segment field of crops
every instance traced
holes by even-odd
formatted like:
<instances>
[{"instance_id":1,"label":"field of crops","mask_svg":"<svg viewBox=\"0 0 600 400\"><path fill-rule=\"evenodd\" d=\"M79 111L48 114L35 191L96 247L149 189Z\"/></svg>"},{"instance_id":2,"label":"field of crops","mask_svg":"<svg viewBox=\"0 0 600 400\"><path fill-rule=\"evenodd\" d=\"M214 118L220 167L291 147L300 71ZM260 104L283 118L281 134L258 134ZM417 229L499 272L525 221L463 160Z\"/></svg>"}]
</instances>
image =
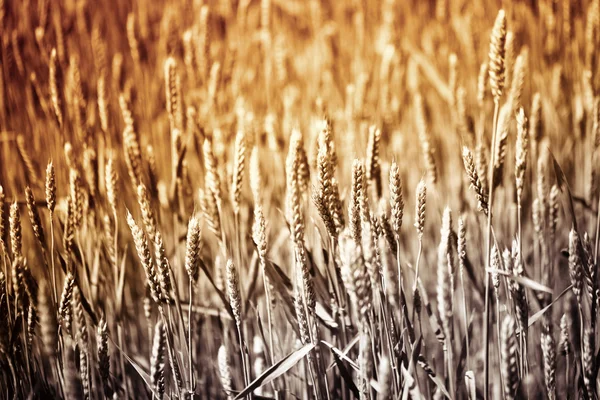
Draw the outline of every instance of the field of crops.
<instances>
[{"instance_id":1,"label":"field of crops","mask_svg":"<svg viewBox=\"0 0 600 400\"><path fill-rule=\"evenodd\" d=\"M415 399L598 399L600 285L598 274L600 237L600 0L430 0L0 0L0 399Z\"/></svg>"}]
</instances>

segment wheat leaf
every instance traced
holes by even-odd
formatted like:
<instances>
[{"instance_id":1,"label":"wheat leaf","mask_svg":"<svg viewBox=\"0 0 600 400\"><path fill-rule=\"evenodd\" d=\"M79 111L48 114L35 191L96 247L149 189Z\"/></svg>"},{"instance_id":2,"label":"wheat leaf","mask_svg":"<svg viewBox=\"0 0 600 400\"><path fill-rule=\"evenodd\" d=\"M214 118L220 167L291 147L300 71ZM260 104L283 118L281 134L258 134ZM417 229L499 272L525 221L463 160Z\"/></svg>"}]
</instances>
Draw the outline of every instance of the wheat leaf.
<instances>
[{"instance_id":1,"label":"wheat leaf","mask_svg":"<svg viewBox=\"0 0 600 400\"><path fill-rule=\"evenodd\" d=\"M316 344L308 344L291 353L273 365L251 383L235 397L236 400L244 397L258 388L269 383L286 372L294 366L316 347Z\"/></svg>"}]
</instances>

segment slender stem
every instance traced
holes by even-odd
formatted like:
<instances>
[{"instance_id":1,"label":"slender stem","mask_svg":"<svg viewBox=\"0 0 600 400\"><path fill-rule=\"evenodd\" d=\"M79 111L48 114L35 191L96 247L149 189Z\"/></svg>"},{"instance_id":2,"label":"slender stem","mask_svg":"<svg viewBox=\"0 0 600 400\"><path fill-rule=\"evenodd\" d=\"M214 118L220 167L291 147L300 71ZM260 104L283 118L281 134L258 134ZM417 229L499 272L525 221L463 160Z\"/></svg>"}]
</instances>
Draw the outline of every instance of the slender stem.
<instances>
[{"instance_id":1,"label":"slender stem","mask_svg":"<svg viewBox=\"0 0 600 400\"><path fill-rule=\"evenodd\" d=\"M337 288L337 301L338 313L341 329L341 343L339 347L344 349L348 342L347 336L345 315L346 309L346 293L343 286L340 271L337 265L337 261L339 256L338 252L339 250L337 239L331 238L331 254L330 261L332 264L335 276L333 288ZM342 385L342 399L346 400L350 398L349 389L346 385ZM339 336L336 340L340 341Z\"/></svg>"},{"instance_id":2,"label":"slender stem","mask_svg":"<svg viewBox=\"0 0 600 400\"><path fill-rule=\"evenodd\" d=\"M178 362L173 346L173 333L171 329L172 320L171 311L168 307L169 313L169 318L168 322L162 305L159 305L159 310L160 314L165 326L167 334L167 354L169 358L171 364L171 368L174 381L176 385L177 393L181 392L180 377L182 377L177 375L175 368L179 367Z\"/></svg>"},{"instance_id":3,"label":"slender stem","mask_svg":"<svg viewBox=\"0 0 600 400\"><path fill-rule=\"evenodd\" d=\"M148 319L147 322L148 341L149 359L152 359L153 341L153 333L154 329L153 328L151 319Z\"/></svg>"},{"instance_id":4,"label":"slender stem","mask_svg":"<svg viewBox=\"0 0 600 400\"><path fill-rule=\"evenodd\" d=\"M419 272L420 268L419 269L420 264L420 260L422 255L422 241L423 240L419 239L419 245L416 263L415 277L413 287L413 291L417 288L417 284L419 276Z\"/></svg>"},{"instance_id":5,"label":"slender stem","mask_svg":"<svg viewBox=\"0 0 600 400\"><path fill-rule=\"evenodd\" d=\"M26 366L28 373L28 377L27 379L31 393L33 390L33 386L31 378L32 376L32 372L29 353L30 352L29 347L27 343L27 321L26 323L27 318L25 314L25 306L22 307L23 313L22 322L23 336L25 347L24 345L25 350Z\"/></svg>"},{"instance_id":6,"label":"slender stem","mask_svg":"<svg viewBox=\"0 0 600 400\"><path fill-rule=\"evenodd\" d=\"M184 337L185 333L185 327L182 308L179 293L179 285L173 269L170 263L166 263L168 264L169 274L171 281L171 285L175 293L174 299L175 307L177 315L179 322L178 329L179 327L178 334ZM169 322L173 325L172 314L172 310L169 306ZM187 341L183 340L183 344L187 347L188 345ZM191 351L190 348L186 350Z\"/></svg>"},{"instance_id":7,"label":"slender stem","mask_svg":"<svg viewBox=\"0 0 600 400\"><path fill-rule=\"evenodd\" d=\"M446 344L446 349L448 357L447 360L448 364L448 375L450 391L451 397L452 395L454 399L456 395L455 386L455 378L456 380L455 373L456 373L454 364L453 349L453 341L452 328L451 326L448 333L447 331Z\"/></svg>"},{"instance_id":8,"label":"slender stem","mask_svg":"<svg viewBox=\"0 0 600 400\"><path fill-rule=\"evenodd\" d=\"M52 283L54 299L54 303L57 304L58 300L57 293L56 281L55 266L54 253L55 243L54 234L53 211L50 214L50 224L51 246L51 251L50 255L51 261L51 265Z\"/></svg>"},{"instance_id":9,"label":"slender stem","mask_svg":"<svg viewBox=\"0 0 600 400\"><path fill-rule=\"evenodd\" d=\"M429 378L426 378L427 397L428 399L432 398L432 395L431 382ZM419 331L422 337L423 333L422 322L421 314L420 312L417 316ZM424 341L423 343L423 348L422 353L425 358L427 358L427 347ZM419 382L417 379L417 383Z\"/></svg>"},{"instance_id":10,"label":"slender stem","mask_svg":"<svg viewBox=\"0 0 600 400\"><path fill-rule=\"evenodd\" d=\"M597 215L596 220L596 230L595 245L594 262L597 266L598 260L598 253L600 242L600 196L599 194L598 199Z\"/></svg>"},{"instance_id":11,"label":"slender stem","mask_svg":"<svg viewBox=\"0 0 600 400\"><path fill-rule=\"evenodd\" d=\"M422 254L422 241L423 240L419 239L419 246L417 255L415 276L414 280L413 289L413 295L414 297L416 290L417 292L417 287L419 279L419 269L420 261ZM414 320L416 308L413 305L412 318ZM400 264L398 260L398 268L400 268ZM400 282L400 290L402 290L402 287ZM399 247L399 242L398 244L398 249ZM399 249L398 252L399 254Z\"/></svg>"},{"instance_id":12,"label":"slender stem","mask_svg":"<svg viewBox=\"0 0 600 400\"><path fill-rule=\"evenodd\" d=\"M5 277L8 277L9 275L7 260L8 255L6 253L2 253L2 258L4 267L4 271ZM12 316L11 307L7 305L6 309L7 307L8 320L10 324L9 326L13 325L12 324ZM9 293L9 279L5 279L5 293ZM0 238L1 241L3 239L1 238ZM3 251L6 249L2 249ZM15 314L15 318L16 320L16 316Z\"/></svg>"},{"instance_id":13,"label":"slender stem","mask_svg":"<svg viewBox=\"0 0 600 400\"><path fill-rule=\"evenodd\" d=\"M338 295L338 302L337 306L339 307L338 313L342 330L341 329L343 343L341 348L345 347L348 342L348 337L346 329L346 322L345 318L346 308L346 293L342 283L342 279L340 273L340 269L337 265L337 261L339 256L339 247L336 241L332 239L332 251L331 262L332 262L335 275L335 283L334 287L337 287ZM344 386L344 392L346 392L346 386Z\"/></svg>"},{"instance_id":14,"label":"slender stem","mask_svg":"<svg viewBox=\"0 0 600 400\"><path fill-rule=\"evenodd\" d=\"M240 221L240 216L238 212L234 212L234 220L235 242L236 243L235 250L235 264L237 268L239 274L241 270L242 256L241 242ZM243 302L241 302L242 308L243 313ZM242 290L241 285L240 287L240 293Z\"/></svg>"},{"instance_id":15,"label":"slender stem","mask_svg":"<svg viewBox=\"0 0 600 400\"><path fill-rule=\"evenodd\" d=\"M468 309L467 308L466 293L464 283L464 278L462 268L460 272L460 277L462 292L463 302L464 314L465 312L464 319L465 332L466 342L466 347L467 367L470 368L470 340L468 327L469 321Z\"/></svg>"},{"instance_id":16,"label":"slender stem","mask_svg":"<svg viewBox=\"0 0 600 400\"><path fill-rule=\"evenodd\" d=\"M518 229L519 251L519 255L522 261L523 261L522 250L522 203L521 196L517 196L517 219Z\"/></svg>"},{"instance_id":17,"label":"slender stem","mask_svg":"<svg viewBox=\"0 0 600 400\"><path fill-rule=\"evenodd\" d=\"M121 285L121 281L118 266L119 261L118 252L118 218L116 209L113 210L114 228L114 258L113 265L115 284L115 289L118 297L120 296L119 289ZM124 350L119 352L119 362L125 384L125 392L126 398L129 398L129 384L127 379L126 379L124 354L125 350L121 326L120 324L117 325L118 333L118 339L120 348ZM121 295L121 299L116 300L120 302L120 308L118 318L121 319L122 315L123 303L124 299ZM150 343L152 343L152 330L150 327L149 332ZM150 349L153 347L150 344ZM54 258L53 260L53 266L54 264Z\"/></svg>"},{"instance_id":18,"label":"slender stem","mask_svg":"<svg viewBox=\"0 0 600 400\"><path fill-rule=\"evenodd\" d=\"M118 218L116 210L117 209L113 210L114 228L114 263L113 267L115 276L115 280L117 287L120 285L119 273L118 268L118 264L119 260L118 255ZM122 303L122 298L121 301Z\"/></svg>"},{"instance_id":19,"label":"slender stem","mask_svg":"<svg viewBox=\"0 0 600 400\"><path fill-rule=\"evenodd\" d=\"M125 398L129 400L129 383L125 369L124 359L122 354L126 351L125 344L123 340L123 334L120 322L117 326L117 337L121 351L120 352L120 359L119 359L122 376L123 382L124 382ZM149 340L152 340L151 335Z\"/></svg>"},{"instance_id":20,"label":"slender stem","mask_svg":"<svg viewBox=\"0 0 600 400\"><path fill-rule=\"evenodd\" d=\"M269 350L270 362L272 366L274 363L274 345L272 327L271 296L270 290L265 270L265 262L261 259L262 269L263 281L265 293L265 297L267 314L267 319L269 335Z\"/></svg>"},{"instance_id":21,"label":"slender stem","mask_svg":"<svg viewBox=\"0 0 600 400\"><path fill-rule=\"evenodd\" d=\"M569 388L569 356L567 352L566 357L566 363L565 380L565 387L568 388Z\"/></svg>"},{"instance_id":22,"label":"slender stem","mask_svg":"<svg viewBox=\"0 0 600 400\"><path fill-rule=\"evenodd\" d=\"M247 349L244 342L242 326L236 324L238 332L240 348L244 372L244 378L246 387L251 381L250 377L249 364L249 358L248 354ZM241 242L241 234L240 230L241 226L240 221L240 216L238 211L234 211L234 226L235 236L236 250L234 257L236 257L236 264L239 272L241 270L242 255ZM253 398L253 394L249 394L248 398ZM242 296L241 287L240 288L240 296ZM244 304L242 301L240 304Z\"/></svg>"},{"instance_id":23,"label":"slender stem","mask_svg":"<svg viewBox=\"0 0 600 400\"><path fill-rule=\"evenodd\" d=\"M64 394L62 382L62 378L59 372L59 370L58 361L54 362L56 360L50 360L51 364L52 375L57 378L56 379L57 383L56 386L58 390L58 393L64 397Z\"/></svg>"},{"instance_id":24,"label":"slender stem","mask_svg":"<svg viewBox=\"0 0 600 400\"><path fill-rule=\"evenodd\" d=\"M580 349L580 356L578 362L580 363L580 367L583 372L585 369L584 354L583 350L584 336L584 323L583 314L581 306L581 302L578 301L579 324L580 327L579 332L579 339L582 346Z\"/></svg>"},{"instance_id":25,"label":"slender stem","mask_svg":"<svg viewBox=\"0 0 600 400\"><path fill-rule=\"evenodd\" d=\"M242 362L243 373L244 377L244 383L245 387L246 387L250 384L248 366L246 365L245 348L241 326L236 324L240 349L240 353ZM250 396L247 397L250 398Z\"/></svg>"},{"instance_id":26,"label":"slender stem","mask_svg":"<svg viewBox=\"0 0 600 400\"><path fill-rule=\"evenodd\" d=\"M485 290L484 327L484 400L487 400L489 388L489 308L490 310L489 287L490 280L488 270L490 266L491 244L492 236L491 232L492 228L492 223L494 184L493 180L495 159L496 136L499 108L499 98L495 98L495 102L493 122L493 130L491 148L491 161L488 168L489 190L487 233L486 261L485 284Z\"/></svg>"},{"instance_id":27,"label":"slender stem","mask_svg":"<svg viewBox=\"0 0 600 400\"><path fill-rule=\"evenodd\" d=\"M500 360L501 354L500 330L500 326L497 322L496 327L498 352L498 356ZM500 311L499 307L496 307L496 317L497 321L500 321ZM504 381L505 377L503 375L501 370L500 377L500 382L502 386L503 388L504 386ZM501 390L503 398L505 398L505 395L504 390ZM496 293L496 301L499 303L498 295Z\"/></svg>"},{"instance_id":28,"label":"slender stem","mask_svg":"<svg viewBox=\"0 0 600 400\"><path fill-rule=\"evenodd\" d=\"M522 211L521 196L517 196L517 215L518 231L519 253L519 257L524 264L524 259L522 253L522 217L521 215ZM523 368L525 355L526 351L524 351L524 346L526 346L526 341L524 344L524 332L521 332L519 336L520 342L520 365L522 375L523 373ZM546 284L549 282L543 282Z\"/></svg>"},{"instance_id":29,"label":"slender stem","mask_svg":"<svg viewBox=\"0 0 600 400\"><path fill-rule=\"evenodd\" d=\"M420 389L423 385L421 381L422 377L418 370L416 370L415 373L415 380L418 388ZM423 334L422 327L420 323L420 316L421 315L417 316L417 323L413 326L416 332L418 328L419 335L422 336ZM398 383L400 387L399 391L401 392L402 390L403 383L404 382L400 381ZM397 367L398 369L397 374L398 372L400 378L402 375L401 371L401 367ZM427 385L428 377L425 377L425 381L426 387ZM423 354L425 354L425 345L423 348ZM431 396L426 397L431 399ZM414 317L413 320L414 322ZM402 362L401 360L400 363Z\"/></svg>"},{"instance_id":30,"label":"slender stem","mask_svg":"<svg viewBox=\"0 0 600 400\"><path fill-rule=\"evenodd\" d=\"M389 311L388 302L381 301L381 307L383 308L383 312L384 316L383 321L385 333L385 338L387 339L387 343L389 353L389 357L390 365L392 371L397 371L397 368L395 362L393 343L390 324L394 324L393 319L388 320L388 316L391 315ZM398 384L397 379L394 378L393 381L394 387L394 391L397 392L398 390ZM418 380L418 374L417 377Z\"/></svg>"},{"instance_id":31,"label":"slender stem","mask_svg":"<svg viewBox=\"0 0 600 400\"><path fill-rule=\"evenodd\" d=\"M311 378L312 386L315 398L316 399L320 399L319 391L319 387L317 384L317 380L315 377L315 372L313 368L314 360L314 358L311 358L307 360L309 374Z\"/></svg>"},{"instance_id":32,"label":"slender stem","mask_svg":"<svg viewBox=\"0 0 600 400\"><path fill-rule=\"evenodd\" d=\"M192 339L192 316L193 294L193 282L190 276L189 285L189 297L188 320L188 345L189 367L190 389L193 390L194 388L193 365Z\"/></svg>"}]
</instances>

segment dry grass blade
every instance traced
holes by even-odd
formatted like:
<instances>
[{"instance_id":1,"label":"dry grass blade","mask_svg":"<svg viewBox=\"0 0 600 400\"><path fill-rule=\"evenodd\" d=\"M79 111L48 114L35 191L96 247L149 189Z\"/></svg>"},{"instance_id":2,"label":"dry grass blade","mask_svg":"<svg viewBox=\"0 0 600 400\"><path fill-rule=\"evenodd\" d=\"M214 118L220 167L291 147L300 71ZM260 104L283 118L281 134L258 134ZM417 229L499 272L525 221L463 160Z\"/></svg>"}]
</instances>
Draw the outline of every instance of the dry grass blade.
<instances>
[{"instance_id":1,"label":"dry grass blade","mask_svg":"<svg viewBox=\"0 0 600 400\"><path fill-rule=\"evenodd\" d=\"M316 346L316 344L307 344L283 358L270 367L260 376L255 379L252 383L239 393L236 395L235 399L240 399L246 396L257 388L267 384L288 371L291 368L310 353Z\"/></svg>"}]
</instances>

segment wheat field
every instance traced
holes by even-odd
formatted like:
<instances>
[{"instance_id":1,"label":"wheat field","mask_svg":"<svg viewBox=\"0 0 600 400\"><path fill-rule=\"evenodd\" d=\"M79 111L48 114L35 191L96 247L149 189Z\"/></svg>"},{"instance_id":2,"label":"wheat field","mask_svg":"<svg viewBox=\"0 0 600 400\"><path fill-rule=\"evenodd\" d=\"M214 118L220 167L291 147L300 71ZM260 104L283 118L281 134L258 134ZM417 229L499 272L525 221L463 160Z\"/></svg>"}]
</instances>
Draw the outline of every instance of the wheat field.
<instances>
[{"instance_id":1,"label":"wheat field","mask_svg":"<svg viewBox=\"0 0 600 400\"><path fill-rule=\"evenodd\" d=\"M398 0L1 0L0 7L0 399L446 399L597 399L600 361L598 256L600 235L600 1Z\"/></svg>"}]
</instances>

